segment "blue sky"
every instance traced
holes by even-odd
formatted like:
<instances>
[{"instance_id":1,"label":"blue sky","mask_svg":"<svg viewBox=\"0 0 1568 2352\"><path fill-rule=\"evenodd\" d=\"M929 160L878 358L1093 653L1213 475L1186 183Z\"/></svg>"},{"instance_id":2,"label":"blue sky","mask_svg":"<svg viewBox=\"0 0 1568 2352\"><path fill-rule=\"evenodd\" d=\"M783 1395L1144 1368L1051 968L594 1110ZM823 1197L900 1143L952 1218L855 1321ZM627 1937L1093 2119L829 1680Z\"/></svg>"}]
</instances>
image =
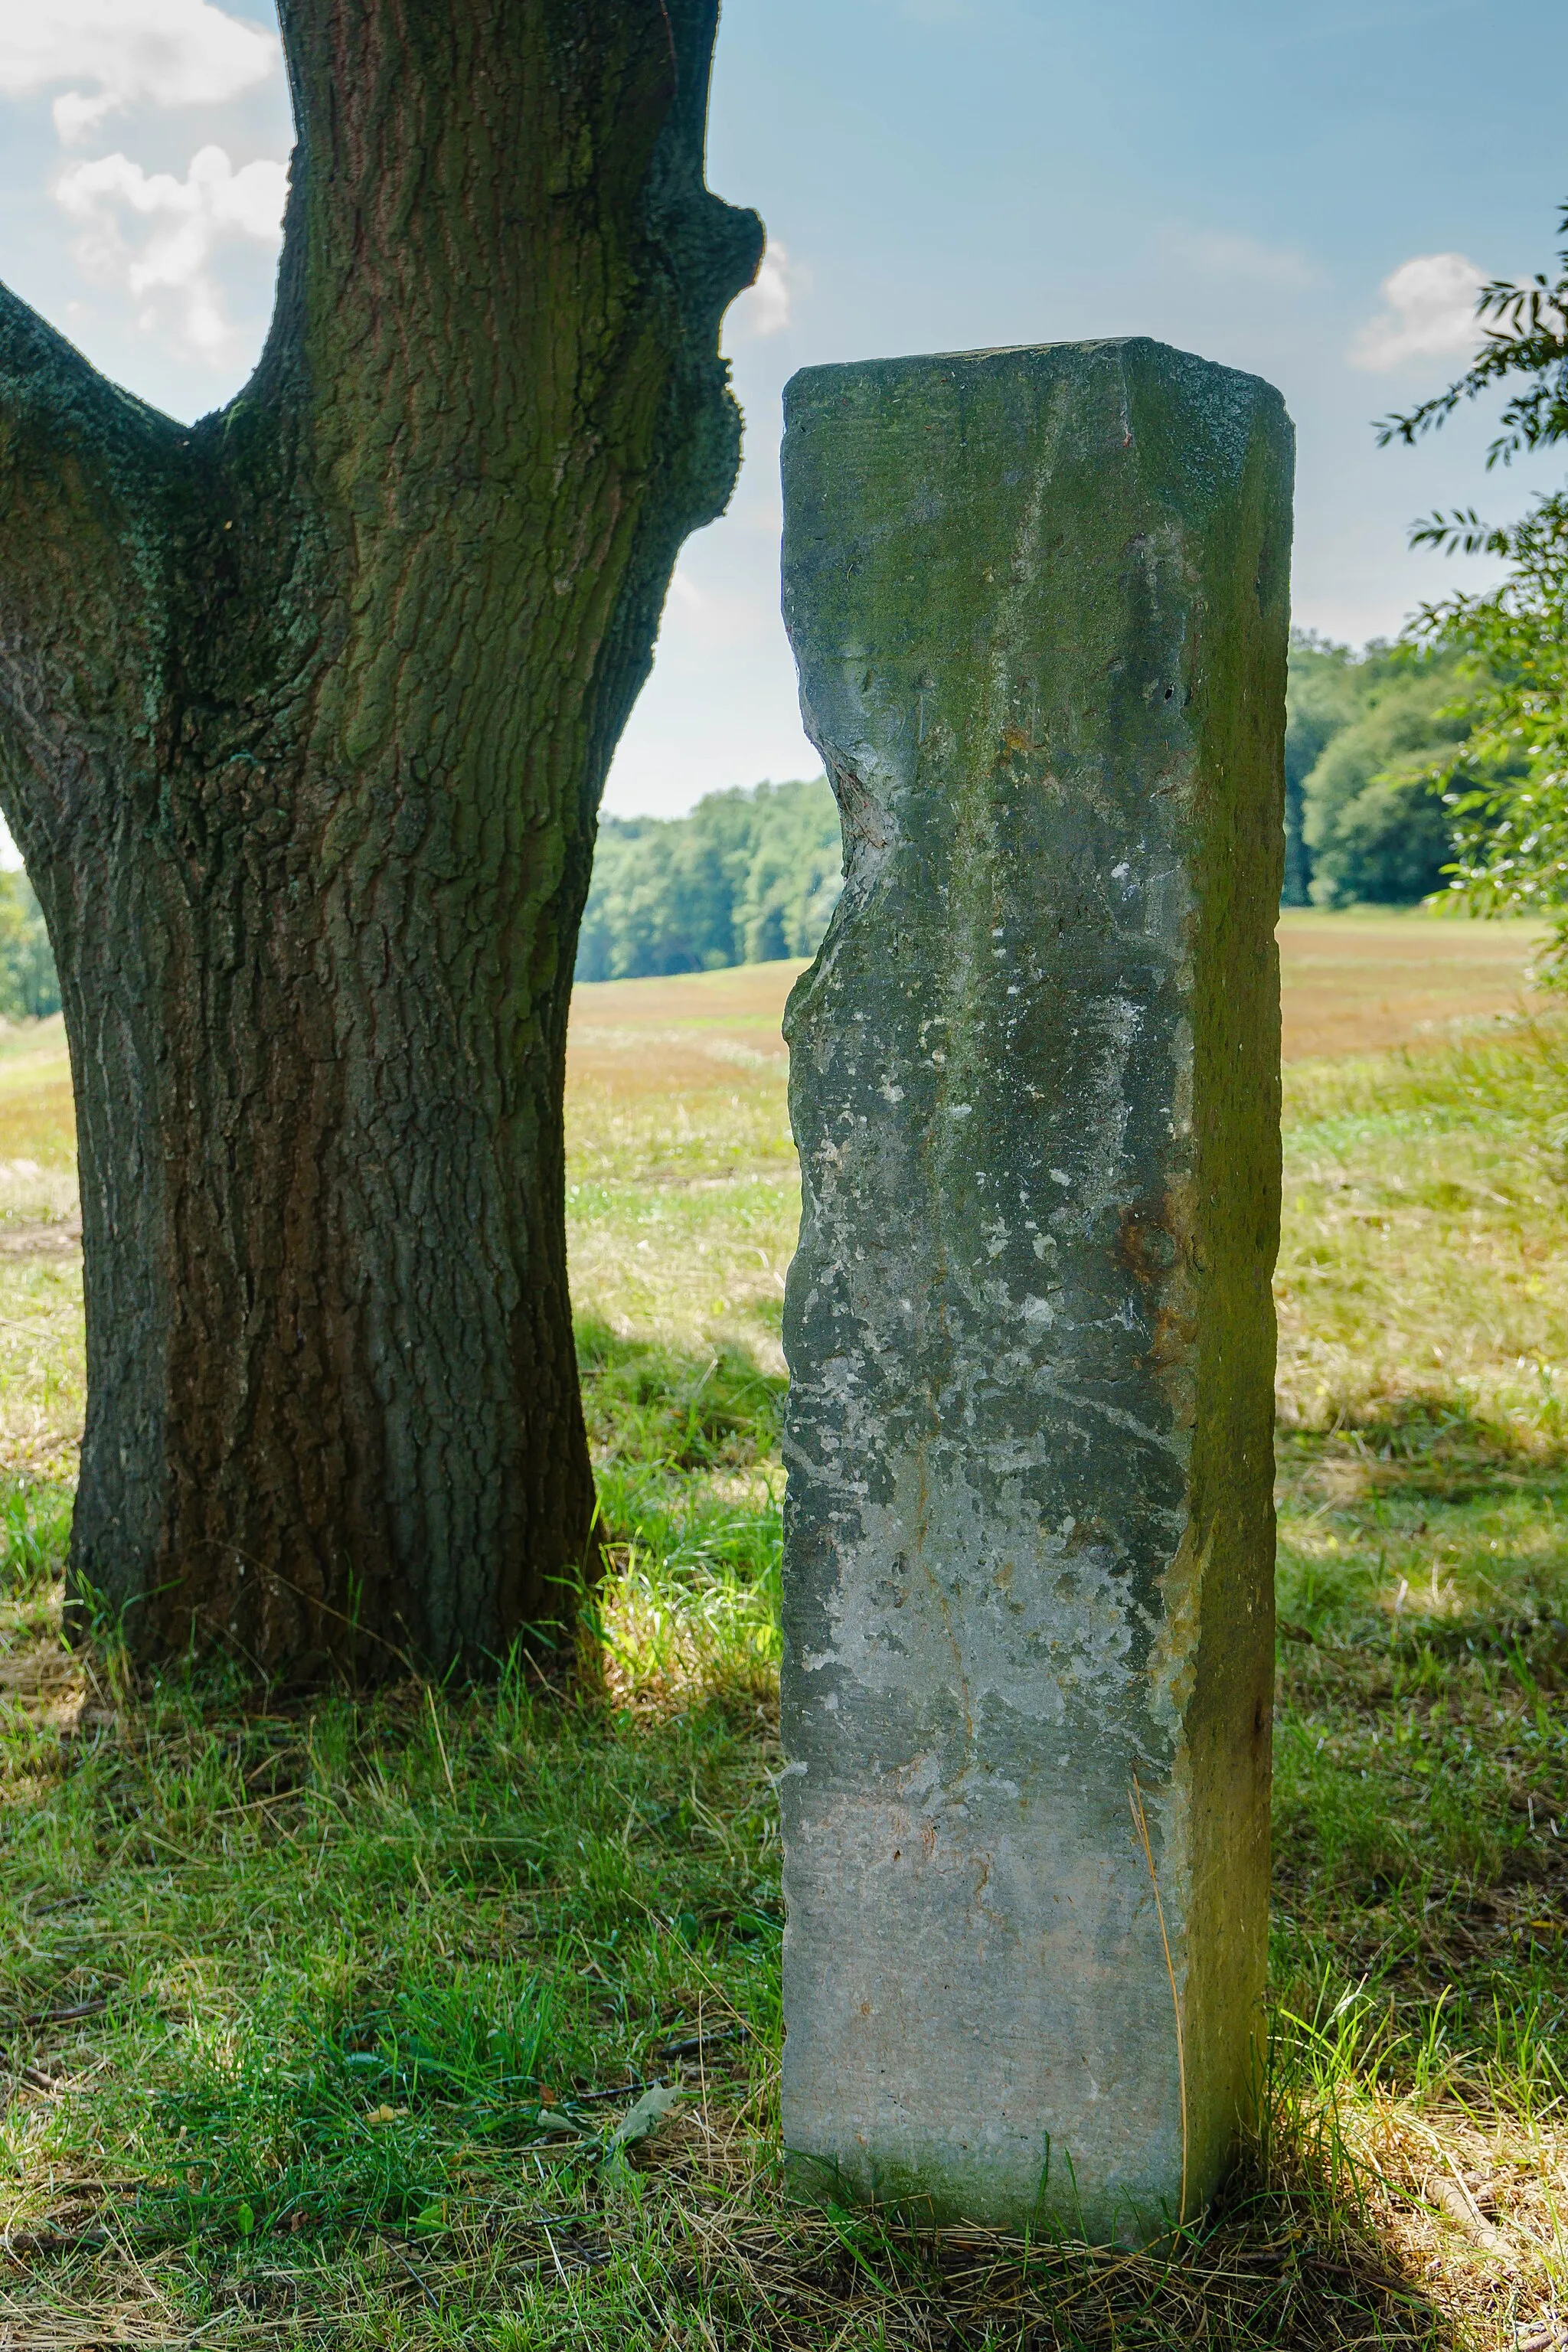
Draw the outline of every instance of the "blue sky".
<instances>
[{"instance_id":1,"label":"blue sky","mask_svg":"<svg viewBox=\"0 0 1568 2352\"><path fill-rule=\"evenodd\" d=\"M656 669L616 761L607 807L675 814L705 790L812 772L777 609L779 393L796 366L858 356L1143 331L1268 376L1284 390L1300 434L1294 607L1299 623L1354 641L1394 632L1420 599L1483 573L1406 551L1405 524L1431 504L1471 501L1508 513L1548 474L1482 475L1486 418L1468 418L1416 454L1376 449L1368 421L1436 387L1458 369L1476 274L1520 275L1547 264L1568 173L1561 96L1568 82L1568 10L1530 0L1503 12L1481 0L1389 0L1297 10L1231 0L1092 5L1092 0L728 0L716 54L710 182L764 215L772 243L762 285L731 311L726 338L747 419L747 458L730 515L688 544L666 614ZM218 404L244 380L266 327L289 126L267 0L0 0L0 274L120 380L184 416Z\"/></svg>"}]
</instances>

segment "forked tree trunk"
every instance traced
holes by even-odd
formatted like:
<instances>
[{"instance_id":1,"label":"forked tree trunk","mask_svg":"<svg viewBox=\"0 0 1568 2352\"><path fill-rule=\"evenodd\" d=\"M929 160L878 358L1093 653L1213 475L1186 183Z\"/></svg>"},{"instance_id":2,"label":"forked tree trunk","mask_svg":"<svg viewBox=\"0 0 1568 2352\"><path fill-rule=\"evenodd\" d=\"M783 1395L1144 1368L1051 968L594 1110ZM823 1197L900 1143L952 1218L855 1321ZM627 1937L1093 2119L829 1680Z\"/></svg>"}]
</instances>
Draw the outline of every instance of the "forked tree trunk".
<instances>
[{"instance_id":1,"label":"forked tree trunk","mask_svg":"<svg viewBox=\"0 0 1568 2352\"><path fill-rule=\"evenodd\" d=\"M45 908L59 964L78 1103L86 1265L89 1405L71 1562L76 1592L106 1598L141 1655L213 1643L271 1670L484 1667L523 1629L564 1619L591 1542L593 1493L571 1337L564 1250L562 1105L568 994L604 773L642 680L679 543L723 508L738 464L739 422L716 344L721 310L756 270L761 225L705 190L701 159L716 0L280 0L299 132L276 318L257 376L227 410L184 428L117 391L13 297L0 290L0 799Z\"/></svg>"}]
</instances>

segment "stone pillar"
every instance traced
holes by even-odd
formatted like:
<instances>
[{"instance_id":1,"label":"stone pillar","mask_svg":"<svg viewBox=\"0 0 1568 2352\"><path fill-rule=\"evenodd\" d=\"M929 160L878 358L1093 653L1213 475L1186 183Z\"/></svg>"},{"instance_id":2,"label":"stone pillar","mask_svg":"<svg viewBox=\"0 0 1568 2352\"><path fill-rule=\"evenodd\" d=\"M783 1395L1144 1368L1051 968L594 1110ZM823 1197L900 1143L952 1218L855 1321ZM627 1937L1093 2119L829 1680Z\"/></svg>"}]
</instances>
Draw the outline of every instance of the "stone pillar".
<instances>
[{"instance_id":1,"label":"stone pillar","mask_svg":"<svg viewBox=\"0 0 1568 2352\"><path fill-rule=\"evenodd\" d=\"M1272 1649L1272 1296L1279 1199L1278 963L1292 433L1279 395L1262 382L1142 339L815 368L786 392L784 600L806 721L841 803L847 879L830 932L786 1017L805 1213L784 1311L790 1393L784 1586L784 2138L798 2189L992 2224L1139 2243L1201 2209L1231 2157L1258 2065L1266 1941Z\"/></svg>"}]
</instances>

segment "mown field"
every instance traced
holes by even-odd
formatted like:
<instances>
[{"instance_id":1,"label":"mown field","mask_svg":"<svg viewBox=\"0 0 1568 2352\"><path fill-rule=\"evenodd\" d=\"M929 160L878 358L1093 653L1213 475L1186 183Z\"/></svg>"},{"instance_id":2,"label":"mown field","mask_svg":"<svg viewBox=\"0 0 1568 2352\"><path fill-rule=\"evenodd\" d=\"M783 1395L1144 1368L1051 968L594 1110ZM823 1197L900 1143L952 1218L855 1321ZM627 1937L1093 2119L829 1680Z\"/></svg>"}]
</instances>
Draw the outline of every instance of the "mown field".
<instances>
[{"instance_id":1,"label":"mown field","mask_svg":"<svg viewBox=\"0 0 1568 2352\"><path fill-rule=\"evenodd\" d=\"M110 1647L72 1657L58 1643L58 1576L82 1397L68 1092L58 1033L11 1038L0 1053L0 2345L113 2345L843 2347L1415 2345L1542 2352L1568 2337L1568 1026L1521 998L1529 938L1512 930L1311 914L1286 919L1286 1221L1280 1271L1280 1622L1270 2067L1264 2132L1220 2207L1168 2256L1124 2259L789 2208L776 2169L778 1849L773 1804L780 1304L797 1203L777 1024L784 967L580 991L572 1032L570 1218L586 1395L616 1570L602 1597L605 1686L564 1705L518 1664L479 1697L425 1686L308 1699L184 1674L138 1685Z\"/></svg>"}]
</instances>

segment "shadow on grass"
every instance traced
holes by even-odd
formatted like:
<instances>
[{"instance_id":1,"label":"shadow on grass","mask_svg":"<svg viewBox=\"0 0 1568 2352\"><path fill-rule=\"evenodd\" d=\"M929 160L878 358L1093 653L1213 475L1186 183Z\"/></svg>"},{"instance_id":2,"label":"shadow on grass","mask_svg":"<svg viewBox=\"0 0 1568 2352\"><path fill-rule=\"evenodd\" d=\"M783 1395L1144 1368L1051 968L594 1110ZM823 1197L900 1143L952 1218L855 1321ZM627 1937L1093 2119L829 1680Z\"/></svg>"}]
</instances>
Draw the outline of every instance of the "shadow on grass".
<instances>
[{"instance_id":1,"label":"shadow on grass","mask_svg":"<svg viewBox=\"0 0 1568 2352\"><path fill-rule=\"evenodd\" d=\"M910 2352L1186 2352L1189 2347L1342 2348L1370 2344L1441 2352L1466 2340L1340 2181L1263 2186L1254 2171L1238 2173L1205 2220L1166 2251L1108 2253L1044 2238L1029 2243L973 2228L921 2228L918 2215L785 2207L770 2166L749 2171L721 2097L691 2095L689 2116L628 2162L605 2118L594 2162L553 2142L549 2187L485 2198L454 2196L427 2155L409 2157L390 2122L357 2170L353 2214L341 2203L324 2228L310 2191L258 2215L212 2105L182 2150L205 2182L216 2132L226 2158L226 2211L195 2195L178 2225L122 2199L78 2231L14 2235L14 2256L55 2259L55 2296L69 2283L89 2310L132 2277L200 2276L202 2324L238 2315L323 2328L327 2343L388 2342L380 2330L398 2319L418 2333L437 2313L455 2340L523 2346L694 2344L743 2352L827 2352L837 2347L910 2347ZM335 2137L353 2122L349 2101L310 2105L316 2126Z\"/></svg>"},{"instance_id":2,"label":"shadow on grass","mask_svg":"<svg viewBox=\"0 0 1568 2352\"><path fill-rule=\"evenodd\" d=\"M774 1454L786 1382L760 1369L745 1349L735 1343L704 1355L684 1355L658 1344L621 1338L601 1320L582 1318L575 1330L586 1420L596 1461L633 1464L648 1472L707 1472L744 1469Z\"/></svg>"},{"instance_id":3,"label":"shadow on grass","mask_svg":"<svg viewBox=\"0 0 1568 2352\"><path fill-rule=\"evenodd\" d=\"M1568 1487L1568 1428L1554 1395L1546 1396L1529 1424L1479 1416L1450 1394L1409 1392L1359 1406L1326 1430L1280 1424L1276 1442L1281 1476L1287 1484L1314 1475L1331 1483L1337 1473L1352 1490L1384 1489L1452 1502L1526 1484L1549 1492L1555 1482Z\"/></svg>"},{"instance_id":4,"label":"shadow on grass","mask_svg":"<svg viewBox=\"0 0 1568 2352\"><path fill-rule=\"evenodd\" d=\"M1172 2253L1098 2255L1068 2244L1022 2244L974 2231L900 2229L869 2215L841 2212L790 2233L739 2224L718 2242L714 2233L679 2281L724 2342L778 2348L844 2344L973 2348L1024 2346L1031 2352L1120 2352L1127 2347L1347 2347L1368 2343L1439 2350L1457 2340L1434 2305L1375 2245L1349 2228L1318 2221L1279 2194L1259 2195L1238 2180L1202 2231L1188 2233Z\"/></svg>"},{"instance_id":5,"label":"shadow on grass","mask_svg":"<svg viewBox=\"0 0 1568 2352\"><path fill-rule=\"evenodd\" d=\"M9 1731L0 1868L0 2041L7 2058L5 2209L14 2268L0 2283L0 2326L39 2347L165 2327L163 2341L390 2344L442 2340L522 2352L594 2344L726 2352L1170 2347L1540 2346L1560 2281L1552 2246L1568 1924L1545 1794L1564 1786L1556 1469L1501 1454L1465 1423L1288 1441L1280 1721L1276 2024L1268 2142L1171 2252L1114 2255L786 2205L777 2170L779 1888L771 1690L777 1623L776 1383L733 1352L698 1362L598 1330L583 1334L584 1376L621 1549L604 1601L621 1666L596 1697L540 1695L515 1671L492 1693L396 1692L265 1705L222 1676L163 1676L84 1740L36 1723ZM11 1594L35 1614L63 1527L38 1495L17 1506ZM681 2095L640 2142L616 2137L654 2084ZM1432 1485L1462 1461L1470 1486Z\"/></svg>"}]
</instances>

